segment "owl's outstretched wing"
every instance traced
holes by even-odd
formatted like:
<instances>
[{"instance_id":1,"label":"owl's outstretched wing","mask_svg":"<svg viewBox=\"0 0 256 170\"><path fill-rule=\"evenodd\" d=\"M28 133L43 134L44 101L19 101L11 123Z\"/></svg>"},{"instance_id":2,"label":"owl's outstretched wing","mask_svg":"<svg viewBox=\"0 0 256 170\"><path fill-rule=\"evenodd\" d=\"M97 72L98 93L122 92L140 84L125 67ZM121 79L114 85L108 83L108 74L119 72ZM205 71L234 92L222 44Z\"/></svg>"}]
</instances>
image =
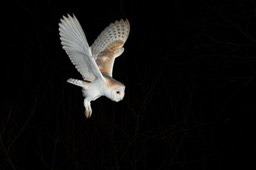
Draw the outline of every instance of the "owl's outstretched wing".
<instances>
[{"instance_id":1,"label":"owl's outstretched wing","mask_svg":"<svg viewBox=\"0 0 256 170\"><path fill-rule=\"evenodd\" d=\"M130 25L128 20L124 20L120 20L110 24L109 26L104 29L94 42L91 47L92 51L92 54L95 59L98 66L101 72L108 75L112 77L112 73L114 62L116 57L120 56L123 52L124 50L123 46L127 39L129 35L130 29Z\"/></svg>"},{"instance_id":2,"label":"owl's outstretched wing","mask_svg":"<svg viewBox=\"0 0 256 170\"><path fill-rule=\"evenodd\" d=\"M91 81L92 81L96 78L100 78L100 79L104 80L104 78L97 65L94 58L93 58L91 49L88 44L86 37L80 24L75 15L72 16L68 15L67 17L63 16L63 18L59 24L59 32L62 46L68 55L71 61L75 66L78 71L82 76L84 80Z\"/></svg>"}]
</instances>

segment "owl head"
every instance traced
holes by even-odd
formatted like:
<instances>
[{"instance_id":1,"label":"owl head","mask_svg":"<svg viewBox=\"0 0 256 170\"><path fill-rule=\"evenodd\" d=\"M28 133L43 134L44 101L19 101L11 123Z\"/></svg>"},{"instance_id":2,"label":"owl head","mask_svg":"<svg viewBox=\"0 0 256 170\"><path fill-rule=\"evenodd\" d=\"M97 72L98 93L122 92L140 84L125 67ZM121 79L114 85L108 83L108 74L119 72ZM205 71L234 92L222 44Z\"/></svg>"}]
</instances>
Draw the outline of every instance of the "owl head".
<instances>
[{"instance_id":1,"label":"owl head","mask_svg":"<svg viewBox=\"0 0 256 170\"><path fill-rule=\"evenodd\" d=\"M109 79L109 82L107 84L109 88L106 89L108 89L106 95L107 97L116 102L117 102L123 99L125 94L125 87L122 83L117 81L113 79Z\"/></svg>"}]
</instances>

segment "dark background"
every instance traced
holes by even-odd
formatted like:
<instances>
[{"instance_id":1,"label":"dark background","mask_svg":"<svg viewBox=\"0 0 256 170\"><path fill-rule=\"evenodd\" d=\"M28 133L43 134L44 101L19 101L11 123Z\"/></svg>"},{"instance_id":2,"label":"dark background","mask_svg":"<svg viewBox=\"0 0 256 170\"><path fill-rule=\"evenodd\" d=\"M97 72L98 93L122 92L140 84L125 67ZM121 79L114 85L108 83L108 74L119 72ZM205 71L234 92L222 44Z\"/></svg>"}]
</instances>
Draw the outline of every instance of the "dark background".
<instances>
[{"instance_id":1,"label":"dark background","mask_svg":"<svg viewBox=\"0 0 256 170\"><path fill-rule=\"evenodd\" d=\"M256 160L255 129L256 99L256 0L215 1L195 1L175 0L163 3L161 1L143 2L135 0L126 1L122 0L94 1L65 0L39 1L11 0L2 5L1 26L1 59L1 68L3 68L0 120L0 170L52 169L173 169L186 170L195 169L199 170L240 169L254 169ZM83 27L89 43L92 44L94 40L103 29L116 19L127 18L131 25L130 35L125 45L125 53L115 61L113 77L127 85L125 99L117 104L103 96L92 103L93 113L91 119L85 119L81 88L65 83L69 77L82 79L61 46L58 33L58 26L61 16L74 13Z\"/></svg>"}]
</instances>

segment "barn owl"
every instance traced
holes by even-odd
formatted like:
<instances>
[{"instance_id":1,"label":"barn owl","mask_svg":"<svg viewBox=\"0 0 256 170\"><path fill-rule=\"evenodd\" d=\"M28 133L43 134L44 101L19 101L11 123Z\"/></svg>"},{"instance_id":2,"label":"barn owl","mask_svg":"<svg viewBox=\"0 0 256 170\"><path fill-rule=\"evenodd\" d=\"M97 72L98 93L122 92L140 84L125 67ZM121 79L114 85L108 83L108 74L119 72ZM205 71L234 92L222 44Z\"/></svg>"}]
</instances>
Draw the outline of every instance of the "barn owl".
<instances>
[{"instance_id":1,"label":"barn owl","mask_svg":"<svg viewBox=\"0 0 256 170\"><path fill-rule=\"evenodd\" d=\"M80 24L75 15L70 16L68 13L67 17L63 16L60 20L59 27L59 32L61 43L63 48L66 52L71 61L77 70L82 76L83 80L69 78L67 82L77 86L82 87L82 91L84 98L85 115L88 119L92 114L91 102L102 96L105 96L112 100L116 102L122 100L125 94L125 85L118 81L113 78L112 74L115 58L119 56L125 51L123 46L127 39L129 35L130 29L130 25L128 19L124 20L122 19L111 24L102 31L90 47L88 43L86 37L82 28Z\"/></svg>"}]
</instances>

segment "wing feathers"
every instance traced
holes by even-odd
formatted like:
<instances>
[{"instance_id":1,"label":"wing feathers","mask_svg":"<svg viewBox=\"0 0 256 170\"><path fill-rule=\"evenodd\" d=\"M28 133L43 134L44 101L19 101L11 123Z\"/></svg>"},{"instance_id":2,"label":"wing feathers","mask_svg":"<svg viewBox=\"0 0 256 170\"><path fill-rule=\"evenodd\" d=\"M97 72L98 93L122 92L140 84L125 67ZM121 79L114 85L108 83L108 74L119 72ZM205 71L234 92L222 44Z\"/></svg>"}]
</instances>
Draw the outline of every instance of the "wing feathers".
<instances>
[{"instance_id":1,"label":"wing feathers","mask_svg":"<svg viewBox=\"0 0 256 170\"><path fill-rule=\"evenodd\" d=\"M123 46L127 39L129 35L130 29L130 25L128 21L122 19L111 24L105 28L90 47L87 41L86 37L80 24L75 15L71 16L69 14L66 18L64 15L59 24L60 40L63 48L68 55L71 61L75 66L78 71L82 76L84 80L92 81L96 78L101 78L99 79L105 80L102 73L106 74L112 77L112 73L114 62L116 57L120 56L124 50Z\"/></svg>"},{"instance_id":2,"label":"wing feathers","mask_svg":"<svg viewBox=\"0 0 256 170\"><path fill-rule=\"evenodd\" d=\"M75 16L72 17L74 17L72 20L72 18L69 14L67 19L64 15L63 19L61 19L60 30L61 30L60 32L62 43L62 44L71 46L72 47L78 48L82 51L84 47L80 46L83 45L87 48L89 48L89 46L86 39L82 29L81 28L79 23L74 23L74 20L77 20ZM82 42L84 42L79 44L78 44L77 41ZM89 52L90 50L86 51L84 52Z\"/></svg>"},{"instance_id":3,"label":"wing feathers","mask_svg":"<svg viewBox=\"0 0 256 170\"><path fill-rule=\"evenodd\" d=\"M91 81L92 81L96 78L100 78L100 79L104 80L104 78L101 73L95 61L92 56L91 48L89 46L85 35L79 22L75 16L71 17L69 14L68 17L63 16L63 18L59 24L60 39L64 49L68 55L71 61L75 66L78 71L82 76L84 80Z\"/></svg>"},{"instance_id":4,"label":"wing feathers","mask_svg":"<svg viewBox=\"0 0 256 170\"><path fill-rule=\"evenodd\" d=\"M104 29L94 42L91 47L93 56L95 59L97 64L98 64L100 71L110 76L112 76L112 72L115 58L119 56L123 53L124 49L123 46L127 39L129 35L130 29L130 25L128 20L124 20L122 19L120 20L110 24L109 26Z\"/></svg>"}]
</instances>

